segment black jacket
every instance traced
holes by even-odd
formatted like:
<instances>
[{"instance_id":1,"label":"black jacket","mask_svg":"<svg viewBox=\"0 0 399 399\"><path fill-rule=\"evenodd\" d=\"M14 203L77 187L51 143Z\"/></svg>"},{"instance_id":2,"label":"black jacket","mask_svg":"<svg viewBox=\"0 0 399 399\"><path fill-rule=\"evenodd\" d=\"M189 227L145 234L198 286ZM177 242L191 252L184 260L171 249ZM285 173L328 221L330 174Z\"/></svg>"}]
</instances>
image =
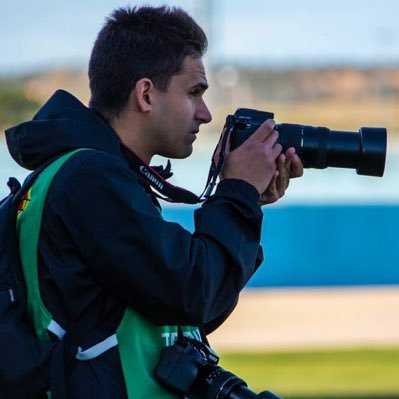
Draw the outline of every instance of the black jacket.
<instances>
[{"instance_id":1,"label":"black jacket","mask_svg":"<svg viewBox=\"0 0 399 399\"><path fill-rule=\"evenodd\" d=\"M218 327L234 309L240 292L262 261L260 238L262 214L257 202L259 196L254 187L243 181L231 179L220 183L215 194L195 211L195 230L193 234L183 229L180 225L163 220L148 187L142 183L129 166L129 154L121 150L119 138L106 122L65 91L57 91L31 121L19 125L6 131L7 144L12 157L23 167L32 170L51 158L77 148L92 148L96 151L83 151L72 157L55 177L47 197L39 243L39 263L40 287L43 299L53 317L69 331L74 331L77 340L89 346L114 333L128 304L155 324L202 325L208 333ZM70 378L71 398L123 398L125 394L117 349L111 349L99 358L74 366Z\"/></svg>"}]
</instances>

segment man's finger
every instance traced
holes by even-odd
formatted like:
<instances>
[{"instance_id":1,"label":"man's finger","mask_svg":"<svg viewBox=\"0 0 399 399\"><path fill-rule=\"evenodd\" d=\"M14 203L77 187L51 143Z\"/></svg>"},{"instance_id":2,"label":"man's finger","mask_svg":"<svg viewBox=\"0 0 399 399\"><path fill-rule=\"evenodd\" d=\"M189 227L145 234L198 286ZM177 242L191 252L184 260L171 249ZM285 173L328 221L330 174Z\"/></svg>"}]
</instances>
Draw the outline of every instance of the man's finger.
<instances>
[{"instance_id":1,"label":"man's finger","mask_svg":"<svg viewBox=\"0 0 399 399\"><path fill-rule=\"evenodd\" d=\"M278 163L279 177L277 181L277 188L280 196L283 196L288 186L289 182L290 168L291 162L290 157L285 155L286 154L281 154L278 159Z\"/></svg>"},{"instance_id":2,"label":"man's finger","mask_svg":"<svg viewBox=\"0 0 399 399\"><path fill-rule=\"evenodd\" d=\"M298 155L297 154L293 154L291 160L291 170L290 177L293 178L301 177L303 174L303 165Z\"/></svg>"},{"instance_id":3,"label":"man's finger","mask_svg":"<svg viewBox=\"0 0 399 399\"><path fill-rule=\"evenodd\" d=\"M289 158L291 162L290 169L289 178L294 178L299 177L303 175L303 165L299 157L295 152L295 147L291 147L286 151L286 155L288 159Z\"/></svg>"},{"instance_id":4,"label":"man's finger","mask_svg":"<svg viewBox=\"0 0 399 399\"><path fill-rule=\"evenodd\" d=\"M288 155L284 167L285 167L285 171L288 182L291 176L291 169L292 165L293 155ZM288 184L287 185L288 187Z\"/></svg>"},{"instance_id":5,"label":"man's finger","mask_svg":"<svg viewBox=\"0 0 399 399\"><path fill-rule=\"evenodd\" d=\"M273 143L277 140L278 136L278 132L274 130L275 123L274 120L269 119L265 122L261 124L259 128L245 141L248 142L264 142L272 133L274 137L275 135L275 139Z\"/></svg>"},{"instance_id":6,"label":"man's finger","mask_svg":"<svg viewBox=\"0 0 399 399\"><path fill-rule=\"evenodd\" d=\"M272 149L273 155L275 156L276 160L282 152L282 148L281 144L277 143L273 144L275 145L272 144Z\"/></svg>"}]
</instances>

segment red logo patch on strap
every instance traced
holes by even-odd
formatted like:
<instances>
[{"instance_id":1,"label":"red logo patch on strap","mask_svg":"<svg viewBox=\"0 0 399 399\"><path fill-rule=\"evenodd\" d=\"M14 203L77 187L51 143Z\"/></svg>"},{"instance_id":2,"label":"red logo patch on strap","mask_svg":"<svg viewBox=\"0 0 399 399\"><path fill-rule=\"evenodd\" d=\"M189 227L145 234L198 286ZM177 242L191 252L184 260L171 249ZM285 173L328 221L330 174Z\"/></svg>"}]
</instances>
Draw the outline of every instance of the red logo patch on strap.
<instances>
[{"instance_id":1,"label":"red logo patch on strap","mask_svg":"<svg viewBox=\"0 0 399 399\"><path fill-rule=\"evenodd\" d=\"M17 215L17 219L27 207L29 205L31 198L31 189L29 189L21 198L21 200L18 205Z\"/></svg>"}]
</instances>

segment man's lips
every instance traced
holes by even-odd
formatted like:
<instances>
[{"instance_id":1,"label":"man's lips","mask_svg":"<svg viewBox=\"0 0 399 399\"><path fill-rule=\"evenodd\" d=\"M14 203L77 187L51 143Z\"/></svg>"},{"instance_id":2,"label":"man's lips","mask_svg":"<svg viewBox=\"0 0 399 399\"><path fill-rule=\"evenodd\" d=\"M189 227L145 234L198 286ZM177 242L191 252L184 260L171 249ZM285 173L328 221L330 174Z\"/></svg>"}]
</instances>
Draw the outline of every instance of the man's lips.
<instances>
[{"instance_id":1,"label":"man's lips","mask_svg":"<svg viewBox=\"0 0 399 399\"><path fill-rule=\"evenodd\" d=\"M193 142L194 141L197 139L197 132L198 134L199 130L193 130L192 132L191 130L191 134L190 136Z\"/></svg>"}]
</instances>

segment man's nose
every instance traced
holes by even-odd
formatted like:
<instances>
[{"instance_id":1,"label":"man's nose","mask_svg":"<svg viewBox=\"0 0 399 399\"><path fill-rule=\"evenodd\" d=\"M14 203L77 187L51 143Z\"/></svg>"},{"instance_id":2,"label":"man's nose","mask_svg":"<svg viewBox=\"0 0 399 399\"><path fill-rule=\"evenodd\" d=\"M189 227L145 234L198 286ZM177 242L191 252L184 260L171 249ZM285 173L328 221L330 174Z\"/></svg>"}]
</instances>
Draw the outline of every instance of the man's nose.
<instances>
[{"instance_id":1,"label":"man's nose","mask_svg":"<svg viewBox=\"0 0 399 399\"><path fill-rule=\"evenodd\" d=\"M201 123L208 123L212 120L212 116L207 106L204 101L203 101L200 108L198 110L197 114L197 118L200 122Z\"/></svg>"}]
</instances>

